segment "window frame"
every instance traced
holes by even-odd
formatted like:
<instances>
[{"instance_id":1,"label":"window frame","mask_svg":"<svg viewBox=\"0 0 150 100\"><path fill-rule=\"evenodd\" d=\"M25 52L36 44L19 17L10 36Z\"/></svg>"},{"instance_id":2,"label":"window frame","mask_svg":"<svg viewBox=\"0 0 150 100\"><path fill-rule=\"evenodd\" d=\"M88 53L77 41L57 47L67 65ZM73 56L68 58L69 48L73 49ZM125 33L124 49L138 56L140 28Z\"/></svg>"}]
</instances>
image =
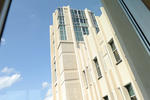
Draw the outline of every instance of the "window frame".
<instances>
[{"instance_id":1,"label":"window frame","mask_svg":"<svg viewBox=\"0 0 150 100\"><path fill-rule=\"evenodd\" d=\"M57 81L57 72L56 65L56 61L54 61L54 70L55 80L54 78L56 84Z\"/></svg>"},{"instance_id":2,"label":"window frame","mask_svg":"<svg viewBox=\"0 0 150 100\"><path fill-rule=\"evenodd\" d=\"M117 65L122 62L122 60L119 53L117 48L113 39L111 39L108 43L112 53L113 53L113 56L115 60L116 64ZM111 44L113 43L115 49L113 49L113 46ZM119 60L116 59L120 58L119 59ZM117 56L116 54L117 52ZM116 52L116 53L115 54L115 52Z\"/></svg>"},{"instance_id":3,"label":"window frame","mask_svg":"<svg viewBox=\"0 0 150 100\"><path fill-rule=\"evenodd\" d=\"M109 100L108 94L107 96L106 94L103 98L104 100ZM106 98L107 98L108 99L106 99Z\"/></svg>"},{"instance_id":4,"label":"window frame","mask_svg":"<svg viewBox=\"0 0 150 100\"><path fill-rule=\"evenodd\" d=\"M132 84L130 83L124 86L127 91L130 98L132 100L132 98L134 98L135 96L136 100L138 100L134 90ZM128 86L132 86L129 88L131 88L134 94L135 95L131 95L129 91Z\"/></svg>"},{"instance_id":5,"label":"window frame","mask_svg":"<svg viewBox=\"0 0 150 100\"><path fill-rule=\"evenodd\" d=\"M87 75L85 70L81 71L83 72L83 74L86 86L85 86L87 90L88 88L88 80Z\"/></svg>"},{"instance_id":6,"label":"window frame","mask_svg":"<svg viewBox=\"0 0 150 100\"><path fill-rule=\"evenodd\" d=\"M90 12L90 16L92 20L92 22L95 28L97 35L99 33L100 29L99 29L97 21L93 12Z\"/></svg>"},{"instance_id":7,"label":"window frame","mask_svg":"<svg viewBox=\"0 0 150 100\"><path fill-rule=\"evenodd\" d=\"M60 33L60 40L67 40L66 28L65 28L65 25L60 25L58 26L59 32ZM62 27L61 27L62 26ZM62 29L61 29L62 28Z\"/></svg>"},{"instance_id":8,"label":"window frame","mask_svg":"<svg viewBox=\"0 0 150 100\"><path fill-rule=\"evenodd\" d=\"M97 57L96 56L93 60L96 70L98 79L98 81L101 77L102 79L102 74L99 64Z\"/></svg>"}]
</instances>

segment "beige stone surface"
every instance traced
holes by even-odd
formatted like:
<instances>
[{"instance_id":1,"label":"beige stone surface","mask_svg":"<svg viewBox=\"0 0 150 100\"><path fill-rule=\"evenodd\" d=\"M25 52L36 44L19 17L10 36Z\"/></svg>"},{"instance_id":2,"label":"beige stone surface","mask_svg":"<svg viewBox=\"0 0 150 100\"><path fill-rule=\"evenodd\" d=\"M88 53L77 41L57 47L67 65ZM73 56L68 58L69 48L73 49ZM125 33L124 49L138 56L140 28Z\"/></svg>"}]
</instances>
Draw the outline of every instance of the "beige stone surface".
<instances>
[{"instance_id":1,"label":"beige stone surface","mask_svg":"<svg viewBox=\"0 0 150 100\"><path fill-rule=\"evenodd\" d=\"M97 34L90 15L91 11L87 9L84 10L87 18L88 24L89 35L84 35L84 41L76 41L73 26L70 9L72 9L68 6L63 7L64 11L65 26L66 28L67 40L60 40L57 17L59 12L56 10L53 15L53 25L51 25L50 30L51 52L51 63L52 79L53 99L56 100L103 100L103 97L107 95L110 100L128 100L129 96L128 92L125 87L127 84L131 83L136 96L139 100L143 100L140 90L137 84L133 74L127 61L123 51L121 47L117 37L115 36L115 32L109 20L104 8L101 8L102 13L100 16L96 16L96 20L100 30ZM117 64L109 43L113 39L114 42L121 59L121 62ZM93 60L97 57L102 76L98 78L97 70ZM57 72L57 79L55 82L55 75L54 68ZM56 69L54 63L56 62ZM55 41L55 44L52 42Z\"/></svg>"}]
</instances>

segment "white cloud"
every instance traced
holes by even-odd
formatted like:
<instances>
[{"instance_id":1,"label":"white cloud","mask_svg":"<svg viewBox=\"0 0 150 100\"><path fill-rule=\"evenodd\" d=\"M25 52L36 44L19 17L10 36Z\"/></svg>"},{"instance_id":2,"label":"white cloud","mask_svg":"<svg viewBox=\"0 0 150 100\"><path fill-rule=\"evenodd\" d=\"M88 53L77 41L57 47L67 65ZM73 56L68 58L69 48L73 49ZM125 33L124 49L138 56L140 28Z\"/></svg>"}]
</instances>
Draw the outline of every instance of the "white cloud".
<instances>
[{"instance_id":1,"label":"white cloud","mask_svg":"<svg viewBox=\"0 0 150 100\"><path fill-rule=\"evenodd\" d=\"M6 73L9 74L14 72L16 71L12 68L4 67L1 71L2 73Z\"/></svg>"},{"instance_id":2,"label":"white cloud","mask_svg":"<svg viewBox=\"0 0 150 100\"><path fill-rule=\"evenodd\" d=\"M0 77L0 90L4 88L10 87L11 86L20 79L21 79L21 75L19 74L14 74L10 76L8 76Z\"/></svg>"},{"instance_id":3,"label":"white cloud","mask_svg":"<svg viewBox=\"0 0 150 100\"><path fill-rule=\"evenodd\" d=\"M48 82L44 82L43 81L42 86L43 89L49 87L49 86Z\"/></svg>"},{"instance_id":4,"label":"white cloud","mask_svg":"<svg viewBox=\"0 0 150 100\"><path fill-rule=\"evenodd\" d=\"M5 38L1 38L1 44L4 45L6 44L6 42Z\"/></svg>"},{"instance_id":5,"label":"white cloud","mask_svg":"<svg viewBox=\"0 0 150 100\"><path fill-rule=\"evenodd\" d=\"M49 96L44 99L45 100L53 100L52 96Z\"/></svg>"},{"instance_id":6,"label":"white cloud","mask_svg":"<svg viewBox=\"0 0 150 100\"><path fill-rule=\"evenodd\" d=\"M48 89L48 92L47 92L44 100L53 100L52 93L52 89Z\"/></svg>"}]
</instances>

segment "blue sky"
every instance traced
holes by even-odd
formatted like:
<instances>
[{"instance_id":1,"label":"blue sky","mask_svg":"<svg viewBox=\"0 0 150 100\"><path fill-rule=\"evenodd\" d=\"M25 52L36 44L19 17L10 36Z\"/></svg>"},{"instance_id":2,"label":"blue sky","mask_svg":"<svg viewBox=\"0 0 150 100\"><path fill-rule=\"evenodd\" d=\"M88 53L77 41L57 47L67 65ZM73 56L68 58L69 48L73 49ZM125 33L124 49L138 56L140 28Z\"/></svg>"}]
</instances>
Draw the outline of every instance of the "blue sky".
<instances>
[{"instance_id":1,"label":"blue sky","mask_svg":"<svg viewBox=\"0 0 150 100\"><path fill-rule=\"evenodd\" d=\"M49 31L49 27L52 23L52 14L55 10L56 8L61 7L66 5L70 5L71 8L78 9L82 9L87 8L94 12L96 15L100 15L100 12L99 7L101 6L100 1L101 0L12 0L12 3L7 21L2 40L2 43L0 47L0 100L49 100L45 98L51 96L51 90L50 86L51 82L50 63L50 54Z\"/></svg>"}]
</instances>

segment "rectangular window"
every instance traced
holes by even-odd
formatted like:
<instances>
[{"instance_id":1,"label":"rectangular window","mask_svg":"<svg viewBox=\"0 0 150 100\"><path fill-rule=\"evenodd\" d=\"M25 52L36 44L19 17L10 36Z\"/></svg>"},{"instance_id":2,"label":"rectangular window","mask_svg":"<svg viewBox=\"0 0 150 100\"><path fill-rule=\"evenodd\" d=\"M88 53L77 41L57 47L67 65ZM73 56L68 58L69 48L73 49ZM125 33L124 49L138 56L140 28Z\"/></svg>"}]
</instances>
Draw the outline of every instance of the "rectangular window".
<instances>
[{"instance_id":1,"label":"rectangular window","mask_svg":"<svg viewBox=\"0 0 150 100\"><path fill-rule=\"evenodd\" d=\"M62 8L58 8L58 12L59 16L63 16L63 9Z\"/></svg>"},{"instance_id":2,"label":"rectangular window","mask_svg":"<svg viewBox=\"0 0 150 100\"><path fill-rule=\"evenodd\" d=\"M108 96L106 96L102 98L105 100L109 100Z\"/></svg>"},{"instance_id":3,"label":"rectangular window","mask_svg":"<svg viewBox=\"0 0 150 100\"><path fill-rule=\"evenodd\" d=\"M55 79L55 83L57 80L57 75L56 66L56 62L54 62L54 71Z\"/></svg>"},{"instance_id":4,"label":"rectangular window","mask_svg":"<svg viewBox=\"0 0 150 100\"><path fill-rule=\"evenodd\" d=\"M126 88L131 99L132 100L137 100L137 99L132 86L131 83L125 86L125 88Z\"/></svg>"},{"instance_id":5,"label":"rectangular window","mask_svg":"<svg viewBox=\"0 0 150 100\"><path fill-rule=\"evenodd\" d=\"M101 72L97 58L95 56L94 60L93 60L95 65L98 77L99 80L102 76Z\"/></svg>"},{"instance_id":6,"label":"rectangular window","mask_svg":"<svg viewBox=\"0 0 150 100\"><path fill-rule=\"evenodd\" d=\"M55 41L53 39L53 52L55 58Z\"/></svg>"},{"instance_id":7,"label":"rectangular window","mask_svg":"<svg viewBox=\"0 0 150 100\"><path fill-rule=\"evenodd\" d=\"M115 45L113 40L112 39L109 43L110 46L114 55L115 59L118 65L119 62L121 62L121 59Z\"/></svg>"},{"instance_id":8,"label":"rectangular window","mask_svg":"<svg viewBox=\"0 0 150 100\"><path fill-rule=\"evenodd\" d=\"M88 23L85 15L85 12L80 10L75 10L71 9L71 14L74 28L76 39L78 41L84 41L83 36L83 34L89 34L88 28L86 27L88 27Z\"/></svg>"},{"instance_id":9,"label":"rectangular window","mask_svg":"<svg viewBox=\"0 0 150 100\"><path fill-rule=\"evenodd\" d=\"M85 35L89 35L88 27L82 27L83 34Z\"/></svg>"},{"instance_id":10,"label":"rectangular window","mask_svg":"<svg viewBox=\"0 0 150 100\"><path fill-rule=\"evenodd\" d=\"M85 70L84 69L83 73L85 84L86 90L88 87L88 82Z\"/></svg>"},{"instance_id":11,"label":"rectangular window","mask_svg":"<svg viewBox=\"0 0 150 100\"><path fill-rule=\"evenodd\" d=\"M60 36L60 40L67 40L66 33L65 24L63 12L63 8L58 8L58 17L59 25L58 29L59 27Z\"/></svg>"},{"instance_id":12,"label":"rectangular window","mask_svg":"<svg viewBox=\"0 0 150 100\"><path fill-rule=\"evenodd\" d=\"M80 26L74 26L74 29L77 42L78 41L83 41L83 37L82 33L81 28Z\"/></svg>"},{"instance_id":13,"label":"rectangular window","mask_svg":"<svg viewBox=\"0 0 150 100\"><path fill-rule=\"evenodd\" d=\"M59 24L64 25L65 24L64 21L64 16L58 16Z\"/></svg>"},{"instance_id":14,"label":"rectangular window","mask_svg":"<svg viewBox=\"0 0 150 100\"><path fill-rule=\"evenodd\" d=\"M96 33L100 32L99 31L99 28L94 14L92 12L90 13L93 24L95 27Z\"/></svg>"},{"instance_id":15,"label":"rectangular window","mask_svg":"<svg viewBox=\"0 0 150 100\"><path fill-rule=\"evenodd\" d=\"M60 37L61 40L67 40L66 34L65 25L59 25Z\"/></svg>"},{"instance_id":16,"label":"rectangular window","mask_svg":"<svg viewBox=\"0 0 150 100\"><path fill-rule=\"evenodd\" d=\"M97 26L96 28L96 33L100 32L99 31L99 28Z\"/></svg>"}]
</instances>

